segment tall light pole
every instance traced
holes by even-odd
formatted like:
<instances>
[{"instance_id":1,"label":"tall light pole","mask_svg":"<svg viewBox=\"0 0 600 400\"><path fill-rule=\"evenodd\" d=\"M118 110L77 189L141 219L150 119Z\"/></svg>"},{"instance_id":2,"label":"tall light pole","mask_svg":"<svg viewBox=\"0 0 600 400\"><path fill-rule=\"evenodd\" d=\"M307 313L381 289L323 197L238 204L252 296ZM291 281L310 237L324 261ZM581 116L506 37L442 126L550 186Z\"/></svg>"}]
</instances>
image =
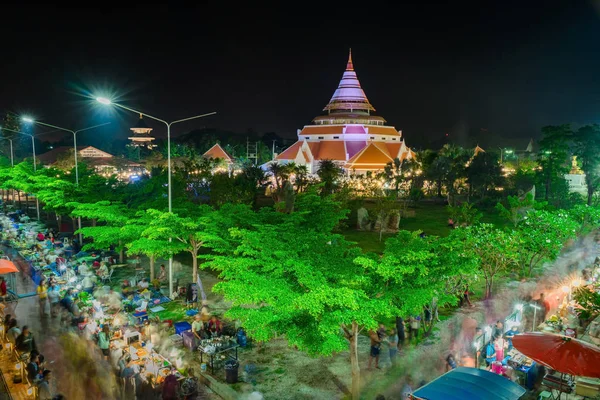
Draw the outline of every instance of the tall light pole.
<instances>
[{"instance_id":1,"label":"tall light pole","mask_svg":"<svg viewBox=\"0 0 600 400\"><path fill-rule=\"evenodd\" d=\"M29 134L24 132L18 131L3 127L2 129L11 132L23 135L28 136L30 137L32 142L33 162L33 167L35 173L37 171L36 162L35 139L34 135ZM39 200L37 196L36 197L36 206L37 220L39 221L40 219ZM12 153L12 140L11 142L11 153ZM11 154L11 158L12 158L12 154Z\"/></svg>"},{"instance_id":2,"label":"tall light pole","mask_svg":"<svg viewBox=\"0 0 600 400\"><path fill-rule=\"evenodd\" d=\"M97 97L96 100L100 103L106 105L112 105L134 113L142 115L166 125L167 129L167 147L168 159L167 163L168 171L168 209L169 213L172 213L172 186L171 179L172 181L171 162L171 126L175 124L184 122L216 114L216 112L212 112L194 116L170 122L158 118L117 103L113 103L110 99L103 97ZM173 292L173 258L171 253L169 259L169 296L171 296ZM169 237L169 241L173 240Z\"/></svg>"},{"instance_id":3,"label":"tall light pole","mask_svg":"<svg viewBox=\"0 0 600 400\"><path fill-rule=\"evenodd\" d=\"M11 167L14 167L14 157L13 144L13 140L9 138L0 138L1 139L8 140L10 144L10 151ZM14 193L14 188L12 191L12 197L13 205L15 204ZM7 201L8 199L8 194L7 196ZM0 130L1 132L1 128Z\"/></svg>"},{"instance_id":4,"label":"tall light pole","mask_svg":"<svg viewBox=\"0 0 600 400\"><path fill-rule=\"evenodd\" d=\"M78 133L84 131L90 130L92 129L110 124L110 122L103 123L85 128L77 130L72 130L54 125L43 122L37 121L27 117L23 117L22 120L29 123L33 123L44 126L67 132L73 133L74 143L74 161L75 165L76 187L79 183L78 176L78 164L77 143L76 138Z\"/></svg>"},{"instance_id":5,"label":"tall light pole","mask_svg":"<svg viewBox=\"0 0 600 400\"><path fill-rule=\"evenodd\" d=\"M77 133L89 130L110 124L110 122L108 122L77 130L72 130L54 125L34 120L28 117L23 117L22 120L28 123L32 124L36 124L52 128L63 131L72 133L74 140L74 160L75 168L76 186L78 187L79 183L78 174L78 161L77 140L76 142ZM82 247L83 241L82 235L83 234L79 233L79 242ZM78 228L81 229L81 217L78 217Z\"/></svg>"}]
</instances>

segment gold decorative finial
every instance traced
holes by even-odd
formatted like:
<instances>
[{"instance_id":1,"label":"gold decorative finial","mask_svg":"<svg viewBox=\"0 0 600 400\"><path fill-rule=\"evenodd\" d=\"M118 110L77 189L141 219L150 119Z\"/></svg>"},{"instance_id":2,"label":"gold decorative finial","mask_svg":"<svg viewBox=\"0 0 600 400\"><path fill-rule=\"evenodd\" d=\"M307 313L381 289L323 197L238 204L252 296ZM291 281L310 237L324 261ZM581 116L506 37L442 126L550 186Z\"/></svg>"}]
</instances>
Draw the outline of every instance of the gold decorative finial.
<instances>
[{"instance_id":1,"label":"gold decorative finial","mask_svg":"<svg viewBox=\"0 0 600 400\"><path fill-rule=\"evenodd\" d=\"M140 119L144 118L143 117L143 114L141 113L139 113Z\"/></svg>"},{"instance_id":2,"label":"gold decorative finial","mask_svg":"<svg viewBox=\"0 0 600 400\"><path fill-rule=\"evenodd\" d=\"M347 64L347 66L346 70L348 71L352 71L354 70L353 66L352 57L352 52L350 47L349 52L349 56Z\"/></svg>"}]
</instances>

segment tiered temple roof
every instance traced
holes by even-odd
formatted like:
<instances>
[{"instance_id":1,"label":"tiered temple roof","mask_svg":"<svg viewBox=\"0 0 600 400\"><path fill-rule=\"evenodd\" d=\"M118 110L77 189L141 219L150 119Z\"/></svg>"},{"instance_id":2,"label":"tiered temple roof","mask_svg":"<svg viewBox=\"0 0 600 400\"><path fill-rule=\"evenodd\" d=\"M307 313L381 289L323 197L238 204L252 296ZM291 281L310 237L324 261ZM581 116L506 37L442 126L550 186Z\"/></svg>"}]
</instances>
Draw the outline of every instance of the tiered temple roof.
<instances>
[{"instance_id":1,"label":"tiered temple roof","mask_svg":"<svg viewBox=\"0 0 600 400\"><path fill-rule=\"evenodd\" d=\"M414 152L406 147L402 138L402 133L391 126L386 126L384 118L372 115L375 109L366 96L358 80L350 52L346 68L336 90L324 110L327 114L315 118L312 125L308 125L298 131L298 141L276 157L275 161L286 163L291 162L309 166L309 171L316 172L319 162L326 159L335 161L344 168L360 171L381 170L396 157L402 160L414 158Z\"/></svg>"}]
</instances>

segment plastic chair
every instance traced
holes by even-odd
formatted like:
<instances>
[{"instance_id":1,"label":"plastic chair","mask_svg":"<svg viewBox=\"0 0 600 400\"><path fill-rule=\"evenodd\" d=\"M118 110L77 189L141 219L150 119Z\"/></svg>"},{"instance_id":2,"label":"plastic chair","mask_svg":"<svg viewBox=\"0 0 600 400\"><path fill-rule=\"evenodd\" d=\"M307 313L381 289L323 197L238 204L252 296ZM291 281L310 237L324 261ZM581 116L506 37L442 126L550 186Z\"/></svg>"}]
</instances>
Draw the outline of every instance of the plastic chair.
<instances>
[{"instance_id":1,"label":"plastic chair","mask_svg":"<svg viewBox=\"0 0 600 400\"><path fill-rule=\"evenodd\" d=\"M112 282L112 280L111 279L114 272L114 268L111 268L109 272L109 275L102 277L101 280L104 283L108 282Z\"/></svg>"}]
</instances>

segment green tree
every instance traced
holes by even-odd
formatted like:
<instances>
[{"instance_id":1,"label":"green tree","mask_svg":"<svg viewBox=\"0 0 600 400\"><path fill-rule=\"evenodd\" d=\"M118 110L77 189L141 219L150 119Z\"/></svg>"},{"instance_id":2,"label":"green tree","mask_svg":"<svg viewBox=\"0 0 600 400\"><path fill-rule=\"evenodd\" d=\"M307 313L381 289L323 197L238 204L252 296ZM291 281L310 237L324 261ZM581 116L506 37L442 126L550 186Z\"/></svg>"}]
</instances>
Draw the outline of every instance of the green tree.
<instances>
[{"instance_id":1,"label":"green tree","mask_svg":"<svg viewBox=\"0 0 600 400\"><path fill-rule=\"evenodd\" d=\"M578 223L578 235L584 235L596 229L600 228L600 206L577 205L567 211L571 219Z\"/></svg>"},{"instance_id":2,"label":"green tree","mask_svg":"<svg viewBox=\"0 0 600 400\"><path fill-rule=\"evenodd\" d=\"M499 275L503 273L508 272L511 267L517 263L518 245L518 239L515 237L516 233L511 230L506 231L496 228L491 224L478 224L471 226L457 229L457 237L464 241L466 250L471 253L476 257L480 267L480 271L485 279L485 298L491 298L494 280Z\"/></svg>"},{"instance_id":3,"label":"green tree","mask_svg":"<svg viewBox=\"0 0 600 400\"><path fill-rule=\"evenodd\" d=\"M469 197L478 193L482 199L486 196L489 190L495 187L500 186L503 180L501 166L499 162L498 157L495 153L480 152L473 157L466 168L466 172L467 182L469 186Z\"/></svg>"},{"instance_id":4,"label":"green tree","mask_svg":"<svg viewBox=\"0 0 600 400\"><path fill-rule=\"evenodd\" d=\"M320 161L319 165L319 169L317 170L317 174L323 185L322 188L322 195L329 195L333 193L337 188L339 183L339 179L342 175L342 170L333 160L325 159Z\"/></svg>"},{"instance_id":5,"label":"green tree","mask_svg":"<svg viewBox=\"0 0 600 400\"><path fill-rule=\"evenodd\" d=\"M256 215L262 220L251 228L232 228L232 235L239 243L233 252L214 256L209 265L220 273L221 282L212 289L224 295L225 299L231 302L233 306L225 313L228 317L240 320L250 335L260 343L284 334L290 345L314 355L326 355L350 349L352 369L352 390L353 398L359 399L360 381L357 344L361 328L374 329L377 324L376 315L391 313L382 301L364 291L361 286L365 276L364 269L352 261L360 254L359 249L353 247L340 235L333 235L330 230L346 216L344 212L335 211L336 207L329 198L319 199L314 190L299 195L296 210L291 214L280 213L265 209Z\"/></svg>"},{"instance_id":6,"label":"green tree","mask_svg":"<svg viewBox=\"0 0 600 400\"><path fill-rule=\"evenodd\" d=\"M543 261L552 261L556 259L568 239L575 238L578 226L576 221L572 220L566 212L561 210L556 211L530 210L517 225L516 238L518 241L518 262L522 272L530 277L534 269L540 265Z\"/></svg>"},{"instance_id":7,"label":"green tree","mask_svg":"<svg viewBox=\"0 0 600 400\"><path fill-rule=\"evenodd\" d=\"M76 231L86 237L93 239L93 243L89 243L83 248L109 248L113 245L119 253L119 262L124 263L124 252L126 244L133 239L122 228L133 216L132 210L119 203L113 203L109 201L100 201L95 203L80 203L74 202L67 204L72 208L71 212L73 216L81 218L88 218L99 222L102 224L89 227L84 227Z\"/></svg>"},{"instance_id":8,"label":"green tree","mask_svg":"<svg viewBox=\"0 0 600 400\"><path fill-rule=\"evenodd\" d=\"M508 207L500 203L496 203L496 208L500 215L501 216L509 221L513 224L513 227L517 227L517 226L523 219L528 211L534 208L535 202L531 193L528 193L525 197L512 196L508 196L507 199Z\"/></svg>"},{"instance_id":9,"label":"green tree","mask_svg":"<svg viewBox=\"0 0 600 400\"><path fill-rule=\"evenodd\" d=\"M482 214L472 203L465 202L460 205L453 206L449 205L447 207L448 212L450 217L456 225L472 225L478 223L482 216Z\"/></svg>"},{"instance_id":10,"label":"green tree","mask_svg":"<svg viewBox=\"0 0 600 400\"><path fill-rule=\"evenodd\" d=\"M587 187L587 204L592 206L593 194L597 191L600 184L600 125L595 124L582 127L573 134L573 139L575 147L575 154L581 164L581 168L585 174L585 179Z\"/></svg>"},{"instance_id":11,"label":"green tree","mask_svg":"<svg viewBox=\"0 0 600 400\"><path fill-rule=\"evenodd\" d=\"M570 125L561 125L559 126L547 126L542 129L543 138L540 142L540 152L538 156L538 161L541 167L539 172L539 176L544 188L544 196L545 202L555 198L562 193L557 189L564 188L566 183L564 176L569 170L568 155L569 144L572 134Z\"/></svg>"}]
</instances>

